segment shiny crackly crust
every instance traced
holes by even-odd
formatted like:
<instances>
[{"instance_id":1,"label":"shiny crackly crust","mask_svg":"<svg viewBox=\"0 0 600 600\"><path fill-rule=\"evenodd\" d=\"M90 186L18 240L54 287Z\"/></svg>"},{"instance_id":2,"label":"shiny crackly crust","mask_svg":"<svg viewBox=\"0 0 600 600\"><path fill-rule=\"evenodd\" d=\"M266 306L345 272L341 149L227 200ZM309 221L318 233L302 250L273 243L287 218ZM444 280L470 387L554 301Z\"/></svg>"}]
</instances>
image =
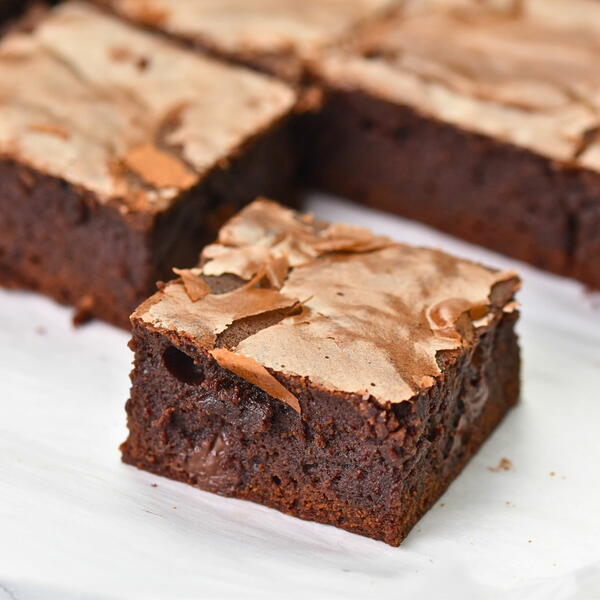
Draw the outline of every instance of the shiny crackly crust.
<instances>
[{"instance_id":1,"label":"shiny crackly crust","mask_svg":"<svg viewBox=\"0 0 600 600\"><path fill-rule=\"evenodd\" d=\"M504 0L479 2L474 0L428 0L423 2L408 2L406 8L365 28L342 48L335 49L312 65L316 74L334 88L361 90L388 101L409 106L425 117L434 118L472 132L486 135L532 151L550 159L596 171L600 171L600 101L597 91L600 86L600 73L589 66L598 62L597 40L600 29L600 4L586 0Z\"/></svg>"},{"instance_id":2,"label":"shiny crackly crust","mask_svg":"<svg viewBox=\"0 0 600 600\"><path fill-rule=\"evenodd\" d=\"M168 0L94 0L100 5L133 22L178 38L210 52L296 82L302 77L305 59L318 53L323 47L336 42L340 37L369 20L400 4L402 0L317 0L230 0L179 0L175 2Z\"/></svg>"},{"instance_id":3,"label":"shiny crackly crust","mask_svg":"<svg viewBox=\"0 0 600 600\"><path fill-rule=\"evenodd\" d=\"M439 352L471 346L478 328L499 319L503 311L512 310L511 300L520 282L513 272L500 272L432 250L410 247L360 228L322 223L265 200L256 200L221 229L217 243L205 248L201 267L179 272L180 279L170 283L136 310L132 319L159 331L182 335L208 352L223 366L298 409L297 403L282 390L274 392L273 373L301 376L324 388L376 397L381 404L401 402L432 386L441 372L437 358ZM277 317L229 343L223 338L241 322L278 312ZM206 281L223 275L235 275L241 284L226 293L213 293Z\"/></svg>"}]
</instances>

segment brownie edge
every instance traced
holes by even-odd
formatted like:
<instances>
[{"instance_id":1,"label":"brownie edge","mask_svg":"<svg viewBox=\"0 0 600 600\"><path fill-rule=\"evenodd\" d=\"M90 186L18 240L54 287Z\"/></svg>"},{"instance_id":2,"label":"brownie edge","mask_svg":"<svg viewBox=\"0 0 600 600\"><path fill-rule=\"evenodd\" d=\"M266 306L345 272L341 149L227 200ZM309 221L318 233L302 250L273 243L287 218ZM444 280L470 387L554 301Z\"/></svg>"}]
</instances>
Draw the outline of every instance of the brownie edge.
<instances>
[{"instance_id":1,"label":"brownie edge","mask_svg":"<svg viewBox=\"0 0 600 600\"><path fill-rule=\"evenodd\" d=\"M220 366L190 340L148 328L146 324L134 322L131 346L135 354L131 397L127 404L129 437L121 447L125 463L222 495L250 500L301 518L327 524L398 546L421 516L434 504L519 397L519 352L514 327L518 313L507 313L487 329L473 347L461 353L451 353L441 360L444 370L434 386L408 401L383 406L368 397L331 391L310 384L304 377L277 377L300 400L301 414Z\"/></svg>"}]
</instances>

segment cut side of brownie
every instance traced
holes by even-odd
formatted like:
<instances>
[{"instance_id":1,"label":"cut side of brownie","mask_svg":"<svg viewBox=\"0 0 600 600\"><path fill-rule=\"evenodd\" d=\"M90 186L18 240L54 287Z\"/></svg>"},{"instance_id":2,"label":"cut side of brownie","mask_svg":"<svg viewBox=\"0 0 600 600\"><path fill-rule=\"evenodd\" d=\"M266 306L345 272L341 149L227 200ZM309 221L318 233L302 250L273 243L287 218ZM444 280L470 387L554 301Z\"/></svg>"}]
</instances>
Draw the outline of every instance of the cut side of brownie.
<instances>
[{"instance_id":1,"label":"cut side of brownie","mask_svg":"<svg viewBox=\"0 0 600 600\"><path fill-rule=\"evenodd\" d=\"M16 30L5 37L0 45L0 285L38 290L60 301L77 306L82 313L128 327L130 312L153 291L155 281L169 276L171 267L195 264L201 247L213 239L223 222L259 193L285 194L293 178L295 160L287 121L295 103L295 93L285 85L251 71L218 63L124 24L88 5L68 2L51 10L31 32Z\"/></svg>"},{"instance_id":2,"label":"cut side of brownie","mask_svg":"<svg viewBox=\"0 0 600 600\"><path fill-rule=\"evenodd\" d=\"M322 48L359 25L391 7L400 4L399 0L289 0L202 0L94 0L99 4L135 23L163 32L213 54L281 77L294 82L301 80L304 72L304 61L319 52Z\"/></svg>"},{"instance_id":3,"label":"cut side of brownie","mask_svg":"<svg viewBox=\"0 0 600 600\"><path fill-rule=\"evenodd\" d=\"M519 394L519 351L513 327L517 318L513 296L520 282L513 272L501 272L433 250L411 247L354 227L324 223L265 200L256 201L222 227L217 242L206 247L198 268L178 270L179 278L168 283L132 314L134 362L131 397L127 404L129 436L122 448L124 462L223 495L251 500L301 518L325 523L396 545L443 492L517 399Z\"/></svg>"},{"instance_id":4,"label":"cut side of brownie","mask_svg":"<svg viewBox=\"0 0 600 600\"><path fill-rule=\"evenodd\" d=\"M600 29L600 4L558 0L554 2L526 1L487 4L468 0L413 2L394 16L364 28L353 40L313 65L313 71L329 90L325 108L313 121L308 170L312 184L370 205L425 222L440 229L562 275L574 277L595 288L600 288L600 115L597 36Z\"/></svg>"}]
</instances>

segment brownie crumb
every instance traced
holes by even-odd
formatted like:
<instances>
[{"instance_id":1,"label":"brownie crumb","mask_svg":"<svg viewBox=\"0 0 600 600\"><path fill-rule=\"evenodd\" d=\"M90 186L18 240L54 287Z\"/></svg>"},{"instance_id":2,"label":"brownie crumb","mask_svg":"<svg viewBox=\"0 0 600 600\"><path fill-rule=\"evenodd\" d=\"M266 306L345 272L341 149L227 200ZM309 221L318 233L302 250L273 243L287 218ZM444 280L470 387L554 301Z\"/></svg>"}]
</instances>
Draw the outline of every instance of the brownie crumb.
<instances>
[{"instance_id":1,"label":"brownie crumb","mask_svg":"<svg viewBox=\"0 0 600 600\"><path fill-rule=\"evenodd\" d=\"M509 459L502 457L498 465L494 467L488 467L488 471L489 470L493 472L508 471L512 469L512 463Z\"/></svg>"},{"instance_id":2,"label":"brownie crumb","mask_svg":"<svg viewBox=\"0 0 600 600\"><path fill-rule=\"evenodd\" d=\"M90 321L93 317L94 305L94 301L93 297L89 295L85 295L80 300L75 309L72 319L73 326L78 327Z\"/></svg>"}]
</instances>

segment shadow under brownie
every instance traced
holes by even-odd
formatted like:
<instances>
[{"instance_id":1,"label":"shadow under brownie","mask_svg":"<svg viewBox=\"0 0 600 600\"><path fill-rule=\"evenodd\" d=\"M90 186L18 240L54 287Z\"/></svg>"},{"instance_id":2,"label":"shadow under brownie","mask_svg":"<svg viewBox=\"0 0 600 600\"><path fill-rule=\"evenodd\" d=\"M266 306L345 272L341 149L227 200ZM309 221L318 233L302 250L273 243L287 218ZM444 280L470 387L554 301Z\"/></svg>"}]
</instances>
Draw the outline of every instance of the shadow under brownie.
<instances>
[{"instance_id":1,"label":"shadow under brownie","mask_svg":"<svg viewBox=\"0 0 600 600\"><path fill-rule=\"evenodd\" d=\"M165 41L121 23L84 4L67 3L51 10L31 32L17 31L7 34L0 45L0 285L38 290L60 301L77 306L81 316L95 316L127 328L129 313L153 290L155 281L169 276L172 265L194 265L201 247L214 238L220 225L244 204L260 193L287 194L296 169L288 122L295 103L295 94L285 85L242 68L231 67L178 48Z\"/></svg>"},{"instance_id":2,"label":"shadow under brownie","mask_svg":"<svg viewBox=\"0 0 600 600\"><path fill-rule=\"evenodd\" d=\"M579 3L523 1L517 11L513 2L486 4L469 0L408 3L406 10L363 29L355 39L312 65L314 74L329 90L324 109L312 121L307 170L311 184L372 206L422 221L440 229L562 275L577 278L593 288L600 288L600 115L597 37L600 9L587 2L583 19Z\"/></svg>"},{"instance_id":3,"label":"shadow under brownie","mask_svg":"<svg viewBox=\"0 0 600 600\"><path fill-rule=\"evenodd\" d=\"M180 278L167 284L132 314L134 362L131 397L127 404L129 437L122 447L124 462L219 494L255 501L298 517L332 525L396 545L443 492L519 396L519 352L514 327L517 316L512 298L519 284L514 273L497 271L438 252L399 244L359 228L322 223L262 199L250 205L221 229L218 242L205 248L200 267L178 271Z\"/></svg>"}]
</instances>

